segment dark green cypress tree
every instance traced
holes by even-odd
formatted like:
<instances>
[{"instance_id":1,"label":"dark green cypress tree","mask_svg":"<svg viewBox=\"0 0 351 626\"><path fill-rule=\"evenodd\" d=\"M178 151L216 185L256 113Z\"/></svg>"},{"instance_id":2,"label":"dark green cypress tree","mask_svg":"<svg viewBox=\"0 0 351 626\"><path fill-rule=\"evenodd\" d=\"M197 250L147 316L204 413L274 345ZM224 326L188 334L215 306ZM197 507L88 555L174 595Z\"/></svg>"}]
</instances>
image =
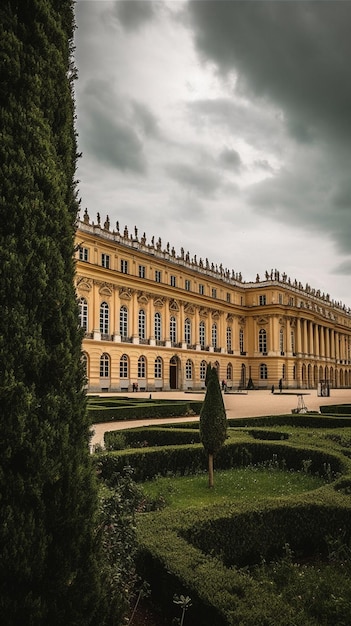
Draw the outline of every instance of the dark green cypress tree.
<instances>
[{"instance_id":1,"label":"dark green cypress tree","mask_svg":"<svg viewBox=\"0 0 351 626\"><path fill-rule=\"evenodd\" d=\"M206 369L205 380L205 386L207 387L209 380L211 376L212 370L212 366L210 362L207 365Z\"/></svg>"},{"instance_id":2,"label":"dark green cypress tree","mask_svg":"<svg viewBox=\"0 0 351 626\"><path fill-rule=\"evenodd\" d=\"M227 433L227 424L226 413L219 383L217 369L213 367L209 376L205 398L200 414L200 439L208 456L208 470L209 486L211 489L214 485L214 457L224 443Z\"/></svg>"},{"instance_id":3,"label":"dark green cypress tree","mask_svg":"<svg viewBox=\"0 0 351 626\"><path fill-rule=\"evenodd\" d=\"M0 395L1 417L0 458L0 622L7 626L20 624L24 626L89 625L99 606L99 570L94 552L95 517L97 506L97 490L88 450L89 433L81 356L81 340L74 284L74 241L77 207L74 177L77 157L74 118L72 51L74 24L72 0L2 0L0 11L1 85L0 96L0 158L1 174L0 197L0 280L1 302L0 327Z\"/></svg>"}]
</instances>

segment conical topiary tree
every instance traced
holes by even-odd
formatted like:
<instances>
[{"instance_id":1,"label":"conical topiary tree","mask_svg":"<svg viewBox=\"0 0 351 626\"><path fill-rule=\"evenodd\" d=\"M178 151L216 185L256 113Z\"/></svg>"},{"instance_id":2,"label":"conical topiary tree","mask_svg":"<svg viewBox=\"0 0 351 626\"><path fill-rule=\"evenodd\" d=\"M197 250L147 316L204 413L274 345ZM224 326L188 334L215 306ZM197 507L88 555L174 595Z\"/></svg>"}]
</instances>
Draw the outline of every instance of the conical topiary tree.
<instances>
[{"instance_id":1,"label":"conical topiary tree","mask_svg":"<svg viewBox=\"0 0 351 626\"><path fill-rule=\"evenodd\" d=\"M227 424L226 413L219 383L217 369L213 367L210 374L207 385L207 389L204 402L200 414L200 439L208 456L208 472L209 486L211 489L214 485L214 456L221 448L226 438L227 430Z\"/></svg>"},{"instance_id":2,"label":"conical topiary tree","mask_svg":"<svg viewBox=\"0 0 351 626\"><path fill-rule=\"evenodd\" d=\"M211 376L212 368L211 363L208 363L206 368L205 381L205 386L207 387L209 380Z\"/></svg>"}]
</instances>

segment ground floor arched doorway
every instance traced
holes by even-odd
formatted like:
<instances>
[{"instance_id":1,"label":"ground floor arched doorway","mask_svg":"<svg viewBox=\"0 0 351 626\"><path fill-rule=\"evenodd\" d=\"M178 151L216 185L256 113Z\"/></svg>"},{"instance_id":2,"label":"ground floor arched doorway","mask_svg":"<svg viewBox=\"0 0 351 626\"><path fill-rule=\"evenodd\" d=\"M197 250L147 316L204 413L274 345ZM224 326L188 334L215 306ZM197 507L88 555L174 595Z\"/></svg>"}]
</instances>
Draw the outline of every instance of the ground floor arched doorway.
<instances>
[{"instance_id":1,"label":"ground floor arched doorway","mask_svg":"<svg viewBox=\"0 0 351 626\"><path fill-rule=\"evenodd\" d=\"M170 389L178 389L179 371L179 358L175 355L170 359L169 374L169 381Z\"/></svg>"}]
</instances>

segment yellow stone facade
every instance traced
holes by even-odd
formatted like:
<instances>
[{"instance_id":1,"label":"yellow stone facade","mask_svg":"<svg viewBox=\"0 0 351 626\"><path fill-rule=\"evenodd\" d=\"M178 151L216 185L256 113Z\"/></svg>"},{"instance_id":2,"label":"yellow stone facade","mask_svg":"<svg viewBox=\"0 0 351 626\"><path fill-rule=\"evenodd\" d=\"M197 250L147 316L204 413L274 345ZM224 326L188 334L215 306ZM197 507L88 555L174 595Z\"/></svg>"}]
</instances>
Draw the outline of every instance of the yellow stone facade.
<instances>
[{"instance_id":1,"label":"yellow stone facade","mask_svg":"<svg viewBox=\"0 0 351 626\"><path fill-rule=\"evenodd\" d=\"M315 388L324 380L332 387L348 387L351 383L351 315L349 310L326 295L294 281L276 271L267 272L262 280L258 275L255 282L244 282L241 275L205 260L193 258L181 248L180 255L168 244L163 246L161 240L147 242L145 234L140 238L136 227L131 235L126 227L121 233L118 225L111 231L108 217L102 226L98 215L97 224L91 223L87 211L78 225L76 243L76 288L80 313L80 323L84 329L83 356L86 366L89 391L132 391L134 384L141 390L203 390L207 363L217 366L220 380L224 380L229 389L245 388L252 383L255 388L277 387L281 379L284 388Z\"/></svg>"}]
</instances>

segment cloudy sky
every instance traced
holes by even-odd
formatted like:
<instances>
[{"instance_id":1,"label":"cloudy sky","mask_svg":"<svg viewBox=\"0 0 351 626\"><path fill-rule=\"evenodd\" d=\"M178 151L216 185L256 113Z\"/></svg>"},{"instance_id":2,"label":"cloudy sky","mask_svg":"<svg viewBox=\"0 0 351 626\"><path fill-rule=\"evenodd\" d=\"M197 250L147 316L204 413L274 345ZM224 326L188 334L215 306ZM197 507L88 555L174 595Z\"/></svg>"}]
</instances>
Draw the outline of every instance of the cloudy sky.
<instances>
[{"instance_id":1,"label":"cloudy sky","mask_svg":"<svg viewBox=\"0 0 351 626\"><path fill-rule=\"evenodd\" d=\"M240 273L247 282L275 268L351 307L351 0L335 0L76 0L76 62L79 77L76 86L77 126L81 155L77 173L82 211L86 208L94 222L98 211L103 222L107 214L112 224L146 233L147 241L161 237L164 248L169 241L179 254L181 246L191 254Z\"/></svg>"}]
</instances>

